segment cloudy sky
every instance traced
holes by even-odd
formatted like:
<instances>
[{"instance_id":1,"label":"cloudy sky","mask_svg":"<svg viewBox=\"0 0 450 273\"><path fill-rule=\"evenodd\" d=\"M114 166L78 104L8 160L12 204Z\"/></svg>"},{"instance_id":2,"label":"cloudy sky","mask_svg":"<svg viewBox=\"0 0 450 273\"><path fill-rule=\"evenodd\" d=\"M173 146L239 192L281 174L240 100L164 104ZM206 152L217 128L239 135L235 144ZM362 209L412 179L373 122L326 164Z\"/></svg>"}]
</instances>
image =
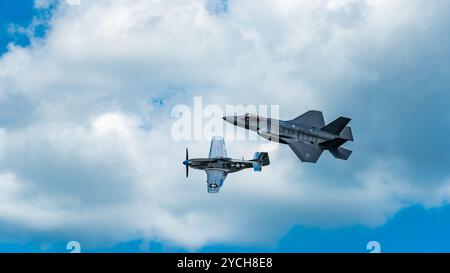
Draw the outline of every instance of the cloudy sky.
<instances>
[{"instance_id":1,"label":"cloudy sky","mask_svg":"<svg viewBox=\"0 0 450 273\"><path fill-rule=\"evenodd\" d=\"M258 0L30 0L14 1L0 0L0 251L66 252L66 242L80 241L83 251L344 251L365 252L368 241L379 241L383 251L450 251L450 109L450 39L448 35L450 4L447 0L336 0L332 1ZM345 146L355 151L348 161L338 161L325 152L317 164L302 164L288 147L272 148L266 140L227 141L228 155L250 157L255 150L269 149L272 164L259 173L247 170L229 176L219 195L206 194L205 173L192 170L187 181L182 164L185 146L193 157L206 157L210 139L175 141L171 134L172 110L179 103L193 107L194 97L202 97L204 105L280 105L280 119L291 119L311 109L323 110L326 123L341 115L350 117L355 141Z\"/></svg>"}]
</instances>

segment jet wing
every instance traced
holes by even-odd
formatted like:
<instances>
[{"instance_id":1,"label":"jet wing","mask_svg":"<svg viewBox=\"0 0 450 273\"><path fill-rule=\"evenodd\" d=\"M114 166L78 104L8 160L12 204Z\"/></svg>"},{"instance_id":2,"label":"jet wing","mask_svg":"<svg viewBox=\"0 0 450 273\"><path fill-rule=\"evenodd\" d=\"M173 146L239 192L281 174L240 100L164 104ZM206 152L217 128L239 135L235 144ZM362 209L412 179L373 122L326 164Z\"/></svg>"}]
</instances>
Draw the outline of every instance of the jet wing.
<instances>
[{"instance_id":1,"label":"jet wing","mask_svg":"<svg viewBox=\"0 0 450 273\"><path fill-rule=\"evenodd\" d=\"M321 155L323 151L323 150L319 145L315 144L311 144L300 141L288 141L290 140L286 141L290 147L296 154L302 162L316 163L318 159Z\"/></svg>"},{"instance_id":2,"label":"jet wing","mask_svg":"<svg viewBox=\"0 0 450 273\"><path fill-rule=\"evenodd\" d=\"M289 122L292 122L298 124L303 124L312 126L317 128L321 128L325 126L324 120L322 112L313 110L311 110L294 119Z\"/></svg>"},{"instance_id":3,"label":"jet wing","mask_svg":"<svg viewBox=\"0 0 450 273\"><path fill-rule=\"evenodd\" d=\"M216 136L212 138L211 143L209 155L209 158L214 158L219 157L226 158L227 156L227 154L224 139L223 137Z\"/></svg>"}]
</instances>

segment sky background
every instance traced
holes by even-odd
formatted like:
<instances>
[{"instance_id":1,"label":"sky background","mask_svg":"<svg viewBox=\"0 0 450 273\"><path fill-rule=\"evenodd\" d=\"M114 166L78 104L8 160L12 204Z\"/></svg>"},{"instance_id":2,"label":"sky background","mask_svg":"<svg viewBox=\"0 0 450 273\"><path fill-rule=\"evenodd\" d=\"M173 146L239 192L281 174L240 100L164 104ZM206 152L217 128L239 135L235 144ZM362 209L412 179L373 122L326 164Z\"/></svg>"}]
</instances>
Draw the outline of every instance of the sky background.
<instances>
[{"instance_id":1,"label":"sky background","mask_svg":"<svg viewBox=\"0 0 450 273\"><path fill-rule=\"evenodd\" d=\"M0 252L66 252L67 241L79 241L84 252L168 252L181 251L228 252L367 252L368 241L379 241L382 252L450 252L450 155L447 151L450 147L450 73L449 2L416 0L253 1L211 0L127 1L123 0L67 1L38 0L0 1ZM207 195L205 173L192 171L187 184L182 164L185 147L189 147L191 157L204 157L209 150L209 139L175 141L170 134L175 119L170 112L178 103L193 107L194 96L202 96L204 105L251 104L280 105L280 119L291 119L311 109L323 110L326 123L341 115L350 117L355 142L344 145L354 151L349 161L338 161L325 152L317 164L302 164L288 147L275 147L264 140L226 141L228 155L249 157L257 150L269 150L272 164L259 173L244 171L229 176L220 194Z\"/></svg>"}]
</instances>

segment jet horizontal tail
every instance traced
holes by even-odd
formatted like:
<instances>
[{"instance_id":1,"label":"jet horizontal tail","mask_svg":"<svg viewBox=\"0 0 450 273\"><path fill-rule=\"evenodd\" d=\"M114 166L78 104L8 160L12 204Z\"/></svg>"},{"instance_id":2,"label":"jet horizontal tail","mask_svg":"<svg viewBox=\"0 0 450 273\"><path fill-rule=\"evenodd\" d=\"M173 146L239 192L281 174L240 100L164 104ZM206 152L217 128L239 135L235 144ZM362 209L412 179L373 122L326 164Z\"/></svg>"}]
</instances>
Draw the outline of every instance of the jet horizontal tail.
<instances>
[{"instance_id":1,"label":"jet horizontal tail","mask_svg":"<svg viewBox=\"0 0 450 273\"><path fill-rule=\"evenodd\" d=\"M340 147L336 148L329 149L329 150L333 155L336 158L344 160L347 160L350 156L352 152L353 151Z\"/></svg>"},{"instance_id":2,"label":"jet horizontal tail","mask_svg":"<svg viewBox=\"0 0 450 273\"><path fill-rule=\"evenodd\" d=\"M319 143L319 146L330 149L331 148L336 148L340 146L346 142L347 142L347 140L343 138L337 138L330 140Z\"/></svg>"},{"instance_id":3,"label":"jet horizontal tail","mask_svg":"<svg viewBox=\"0 0 450 273\"><path fill-rule=\"evenodd\" d=\"M344 117L339 117L339 118L335 120L327 125L321 128L321 130L331 133L335 135L339 135L350 121L351 119Z\"/></svg>"},{"instance_id":4,"label":"jet horizontal tail","mask_svg":"<svg viewBox=\"0 0 450 273\"><path fill-rule=\"evenodd\" d=\"M347 141L351 141L355 140L353 138L351 127L346 126L342 131L339 136L341 136L339 137L347 140Z\"/></svg>"}]
</instances>

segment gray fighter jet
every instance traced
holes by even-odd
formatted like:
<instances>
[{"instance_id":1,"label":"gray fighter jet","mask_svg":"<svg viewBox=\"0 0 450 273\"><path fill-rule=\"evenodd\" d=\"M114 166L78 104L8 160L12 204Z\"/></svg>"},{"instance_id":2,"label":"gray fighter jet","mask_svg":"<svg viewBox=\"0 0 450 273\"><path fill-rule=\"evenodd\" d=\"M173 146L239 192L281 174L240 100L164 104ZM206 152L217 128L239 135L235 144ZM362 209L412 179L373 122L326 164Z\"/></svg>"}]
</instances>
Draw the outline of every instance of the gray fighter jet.
<instances>
[{"instance_id":1,"label":"gray fighter jet","mask_svg":"<svg viewBox=\"0 0 450 273\"><path fill-rule=\"evenodd\" d=\"M186 167L186 177L188 177L189 167L205 171L207 175L207 189L209 193L218 193L228 173L233 173L248 168L252 168L256 171L261 171L262 167L270 164L268 154L264 152L256 152L252 160L244 160L232 159L227 156L224 140L222 137L213 137L210 148L209 158L201 158L189 159L188 150L186 147L186 160L182 162Z\"/></svg>"},{"instance_id":2,"label":"gray fighter jet","mask_svg":"<svg viewBox=\"0 0 450 273\"><path fill-rule=\"evenodd\" d=\"M346 126L351 119L344 117L340 117L327 125L325 125L322 112L312 110L290 121L284 121L247 114L239 116L229 116L223 117L224 120L237 126L257 132L260 136L266 139L289 145L302 162L316 163L324 150L330 151L333 156L339 159L347 160L353 151L340 147L340 146L348 141L353 141L352 131L350 127Z\"/></svg>"}]
</instances>

